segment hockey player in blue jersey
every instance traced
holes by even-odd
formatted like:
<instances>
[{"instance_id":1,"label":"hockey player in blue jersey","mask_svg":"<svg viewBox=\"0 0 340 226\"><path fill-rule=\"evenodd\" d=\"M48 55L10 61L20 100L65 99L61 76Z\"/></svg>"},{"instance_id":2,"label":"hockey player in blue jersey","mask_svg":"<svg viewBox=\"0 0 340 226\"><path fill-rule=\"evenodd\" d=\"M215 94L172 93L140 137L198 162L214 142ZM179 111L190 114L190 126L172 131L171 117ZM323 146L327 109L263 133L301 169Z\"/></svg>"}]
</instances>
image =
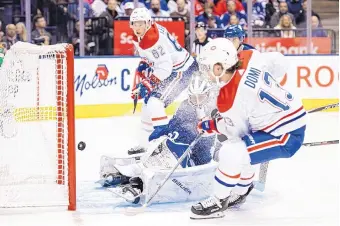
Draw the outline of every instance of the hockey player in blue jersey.
<instances>
[{"instance_id":1,"label":"hockey player in blue jersey","mask_svg":"<svg viewBox=\"0 0 340 226\"><path fill-rule=\"evenodd\" d=\"M198 135L197 127L197 123L201 120L208 117L212 118L217 112L215 104L216 103L217 89L213 88L209 82L198 72L194 73L188 88L188 98L182 102L175 114L164 129L150 142L146 152L130 155L123 160L119 158L106 156L102 156L100 173L101 177L101 184L117 194L126 197L138 196L142 193L146 198L150 193L150 188L156 188L155 184L159 183L165 176L164 169L168 169L172 167L195 139ZM212 160L213 148L215 145L215 136L202 137L193 148L189 156L185 159L169 181L160 192L158 198L155 202L173 202L195 200L205 196L206 192L201 189L209 190L212 189L211 185L212 181L206 178L213 178L213 173L215 168L216 162ZM144 171L151 171L155 171L151 179ZM184 187L191 192L183 192L183 187ZM137 198L132 202L136 203L141 200ZM183 171L182 169L188 167L191 169ZM195 185L198 185L192 181L199 183L199 188ZM162 173L159 169L163 169Z\"/></svg>"},{"instance_id":2,"label":"hockey player in blue jersey","mask_svg":"<svg viewBox=\"0 0 340 226\"><path fill-rule=\"evenodd\" d=\"M234 45L238 52L242 51L243 50L255 49L254 47L245 43L244 42L245 37L245 33L241 26L239 25L230 25L225 29L224 36L226 38L233 42Z\"/></svg>"}]
</instances>

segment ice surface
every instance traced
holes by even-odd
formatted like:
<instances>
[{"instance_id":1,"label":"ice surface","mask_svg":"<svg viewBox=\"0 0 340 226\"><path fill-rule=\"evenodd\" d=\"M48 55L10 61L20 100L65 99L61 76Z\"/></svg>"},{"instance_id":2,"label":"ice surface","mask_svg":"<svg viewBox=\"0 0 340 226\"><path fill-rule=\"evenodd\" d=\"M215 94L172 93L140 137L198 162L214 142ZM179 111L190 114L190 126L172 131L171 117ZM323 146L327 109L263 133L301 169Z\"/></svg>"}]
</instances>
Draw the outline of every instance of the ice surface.
<instances>
[{"instance_id":1,"label":"ice surface","mask_svg":"<svg viewBox=\"0 0 340 226\"><path fill-rule=\"evenodd\" d=\"M227 212L226 217L221 219L194 221L189 219L189 211L191 203L185 203L154 205L148 208L147 212L136 216L126 216L122 214L124 206L122 201L111 193L99 188L93 182L98 179L99 159L102 154L123 155L127 149L136 144L135 136L137 135L139 118L132 116L122 118L94 119L83 119L76 122L77 142L84 141L87 145L85 151L77 151L77 188L78 209L75 213L60 210L40 209L0 209L0 226L24 226L28 225L41 226L59 226L132 225L158 226L169 225L175 226L188 225L216 225L235 226L245 225L260 226L295 225L311 226L318 225L331 226L339 224L339 174L338 145L330 145L314 147L304 147L291 159L276 160L270 163L268 173L266 189L264 193L256 191L252 192L247 201L240 209ZM305 142L339 139L339 119L337 113L315 113L310 115Z\"/></svg>"}]
</instances>

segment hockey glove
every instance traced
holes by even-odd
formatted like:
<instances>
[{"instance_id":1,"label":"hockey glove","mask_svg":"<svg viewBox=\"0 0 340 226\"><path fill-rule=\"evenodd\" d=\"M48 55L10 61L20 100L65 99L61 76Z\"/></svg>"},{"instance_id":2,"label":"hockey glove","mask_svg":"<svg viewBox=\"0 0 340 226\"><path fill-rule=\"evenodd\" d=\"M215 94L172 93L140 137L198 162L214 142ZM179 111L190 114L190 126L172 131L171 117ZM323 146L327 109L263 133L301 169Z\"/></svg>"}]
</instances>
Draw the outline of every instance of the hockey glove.
<instances>
[{"instance_id":1,"label":"hockey glove","mask_svg":"<svg viewBox=\"0 0 340 226\"><path fill-rule=\"evenodd\" d=\"M208 134L219 133L217 129L216 122L214 119L212 119L208 120L200 121L197 126L197 128L199 132L199 133Z\"/></svg>"},{"instance_id":2,"label":"hockey glove","mask_svg":"<svg viewBox=\"0 0 340 226\"><path fill-rule=\"evenodd\" d=\"M136 76L141 77L139 78L144 79L146 78L145 73L145 72L149 70L146 69L150 69L150 65L146 62L144 61L140 61L140 62L136 70Z\"/></svg>"},{"instance_id":3,"label":"hockey glove","mask_svg":"<svg viewBox=\"0 0 340 226\"><path fill-rule=\"evenodd\" d=\"M136 99L136 96L138 99L142 99L146 96L153 90L153 86L147 79L143 79L142 81L135 86L132 90L131 98L134 99Z\"/></svg>"}]
</instances>

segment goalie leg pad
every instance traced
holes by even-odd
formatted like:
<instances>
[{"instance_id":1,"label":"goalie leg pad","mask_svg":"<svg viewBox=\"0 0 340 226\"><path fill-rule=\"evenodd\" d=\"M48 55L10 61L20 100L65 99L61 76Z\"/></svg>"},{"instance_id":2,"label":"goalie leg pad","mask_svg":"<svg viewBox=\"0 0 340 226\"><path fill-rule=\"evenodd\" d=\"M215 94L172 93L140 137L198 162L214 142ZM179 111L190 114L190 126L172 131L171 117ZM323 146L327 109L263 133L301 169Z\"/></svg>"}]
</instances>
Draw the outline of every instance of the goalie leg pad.
<instances>
[{"instance_id":1,"label":"goalie leg pad","mask_svg":"<svg viewBox=\"0 0 340 226\"><path fill-rule=\"evenodd\" d=\"M214 173L218 164L212 160L210 163L203 165L190 167L188 168L175 170L172 175L162 188L153 199L153 203L177 202L194 201L203 199L210 195L213 191L213 181ZM144 183L143 187L143 191L146 201L152 195L153 195L159 184L165 177L169 172L169 170L161 170L153 168L148 168L143 171L142 177Z\"/></svg>"}]
</instances>

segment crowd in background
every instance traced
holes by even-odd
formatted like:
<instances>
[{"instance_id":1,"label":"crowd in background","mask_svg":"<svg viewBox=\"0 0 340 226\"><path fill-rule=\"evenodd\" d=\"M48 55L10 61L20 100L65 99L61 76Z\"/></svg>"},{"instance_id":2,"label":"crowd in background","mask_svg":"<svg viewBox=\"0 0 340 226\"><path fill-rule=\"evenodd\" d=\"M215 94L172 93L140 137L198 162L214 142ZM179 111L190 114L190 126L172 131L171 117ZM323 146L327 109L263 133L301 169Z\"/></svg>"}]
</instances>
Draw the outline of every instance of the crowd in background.
<instances>
[{"instance_id":1,"label":"crowd in background","mask_svg":"<svg viewBox=\"0 0 340 226\"><path fill-rule=\"evenodd\" d=\"M197 0L193 1L183 0L138 0L138 7L144 6L148 8L151 16L165 19L177 18L185 21L185 36L189 36L190 14L191 4L194 4L195 23L201 22L206 26L196 26L196 42L203 42L208 38L206 30L219 28L223 29L230 25L239 24L246 30L249 26L260 29L271 29L272 32L261 33L261 36L266 36L288 38L306 36L306 31L296 32L298 28L306 29L306 18L307 0L253 0L252 20L247 22L247 5L245 0ZM79 0L32 0L32 21L33 29L31 33L31 39L34 44L47 45L63 42L73 43L77 56L79 52ZM132 0L82 0L84 5L85 29L85 49L86 55L113 54L113 48L114 20L128 19L135 6ZM14 17L7 19L0 16L0 41L9 49L16 41L27 41L27 31L23 22L23 17ZM326 37L327 33L323 30L320 18L316 12L312 11L312 37ZM20 11L22 15L23 6Z\"/></svg>"}]
</instances>

